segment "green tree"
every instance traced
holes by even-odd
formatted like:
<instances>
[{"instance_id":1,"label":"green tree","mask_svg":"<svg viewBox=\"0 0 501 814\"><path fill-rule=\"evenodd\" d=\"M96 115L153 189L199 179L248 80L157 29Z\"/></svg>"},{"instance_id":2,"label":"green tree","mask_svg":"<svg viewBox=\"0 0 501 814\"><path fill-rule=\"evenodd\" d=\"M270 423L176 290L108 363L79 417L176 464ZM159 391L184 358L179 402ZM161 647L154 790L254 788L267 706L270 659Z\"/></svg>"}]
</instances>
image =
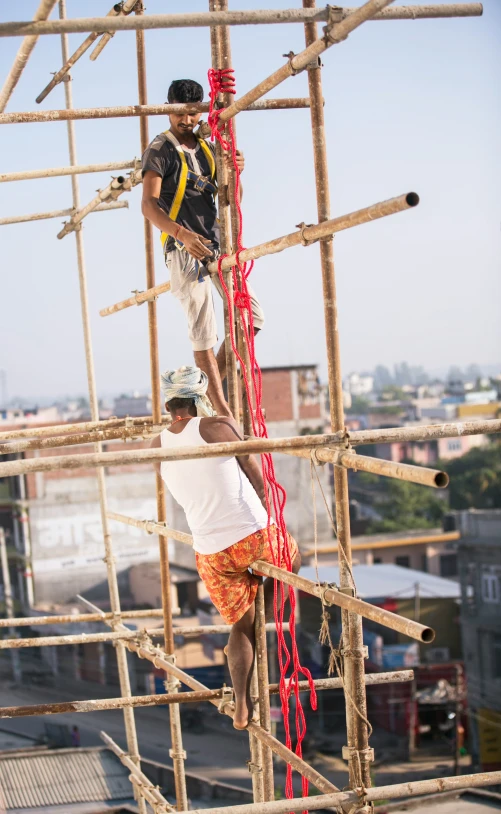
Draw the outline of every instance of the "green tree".
<instances>
[{"instance_id":1,"label":"green tree","mask_svg":"<svg viewBox=\"0 0 501 814\"><path fill-rule=\"evenodd\" d=\"M441 464L450 477L450 483L448 490L450 509L462 509L475 508L480 509L501 508L501 442L496 440L490 442L488 446L475 448L471 450L463 456Z\"/></svg>"},{"instance_id":2,"label":"green tree","mask_svg":"<svg viewBox=\"0 0 501 814\"><path fill-rule=\"evenodd\" d=\"M373 521L368 529L368 533L393 532L397 531L424 528L429 528L439 525L443 514L447 507L443 499L439 498L433 490L427 487L389 478L381 477L365 473L359 473L360 483L369 487L377 485L377 490L374 494L374 507L383 518L379 521Z\"/></svg>"}]
</instances>

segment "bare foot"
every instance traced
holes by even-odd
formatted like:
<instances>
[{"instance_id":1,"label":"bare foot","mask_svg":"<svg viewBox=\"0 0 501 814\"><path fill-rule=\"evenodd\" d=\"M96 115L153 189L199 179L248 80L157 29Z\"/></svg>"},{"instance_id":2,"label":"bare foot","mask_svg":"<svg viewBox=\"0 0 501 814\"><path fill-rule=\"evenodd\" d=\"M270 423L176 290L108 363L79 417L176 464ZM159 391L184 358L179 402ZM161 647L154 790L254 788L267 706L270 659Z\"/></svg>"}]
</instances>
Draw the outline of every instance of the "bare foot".
<instances>
[{"instance_id":1,"label":"bare foot","mask_svg":"<svg viewBox=\"0 0 501 814\"><path fill-rule=\"evenodd\" d=\"M254 716L254 706L249 695L246 700L245 706L242 706L236 699L235 708L235 712L233 718L233 725L236 730L245 730L251 722L259 722L258 716Z\"/></svg>"}]
</instances>

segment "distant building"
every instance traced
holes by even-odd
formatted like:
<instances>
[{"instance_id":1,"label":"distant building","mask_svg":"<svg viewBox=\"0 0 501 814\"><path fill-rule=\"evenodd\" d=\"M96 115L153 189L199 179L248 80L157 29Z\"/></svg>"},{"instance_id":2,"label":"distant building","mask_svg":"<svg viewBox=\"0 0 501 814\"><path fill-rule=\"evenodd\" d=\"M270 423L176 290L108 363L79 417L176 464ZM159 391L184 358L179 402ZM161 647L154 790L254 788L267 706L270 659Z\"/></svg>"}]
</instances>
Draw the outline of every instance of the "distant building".
<instances>
[{"instance_id":1,"label":"distant building","mask_svg":"<svg viewBox=\"0 0 501 814\"><path fill-rule=\"evenodd\" d=\"M473 736L474 761L485 771L501 769L501 510L471 510L452 513L449 517L449 525L455 525L461 536L458 546L460 575L462 594L461 625L470 714L470 726Z\"/></svg>"},{"instance_id":2,"label":"distant building","mask_svg":"<svg viewBox=\"0 0 501 814\"><path fill-rule=\"evenodd\" d=\"M372 393L374 389L374 376L367 374L351 373L346 379L344 385L344 389L350 393L352 397L365 397Z\"/></svg>"},{"instance_id":3,"label":"distant building","mask_svg":"<svg viewBox=\"0 0 501 814\"><path fill-rule=\"evenodd\" d=\"M151 396L146 396L134 395L130 396L122 395L114 400L114 415L119 418L128 416L133 417L139 417L151 415Z\"/></svg>"}]
</instances>

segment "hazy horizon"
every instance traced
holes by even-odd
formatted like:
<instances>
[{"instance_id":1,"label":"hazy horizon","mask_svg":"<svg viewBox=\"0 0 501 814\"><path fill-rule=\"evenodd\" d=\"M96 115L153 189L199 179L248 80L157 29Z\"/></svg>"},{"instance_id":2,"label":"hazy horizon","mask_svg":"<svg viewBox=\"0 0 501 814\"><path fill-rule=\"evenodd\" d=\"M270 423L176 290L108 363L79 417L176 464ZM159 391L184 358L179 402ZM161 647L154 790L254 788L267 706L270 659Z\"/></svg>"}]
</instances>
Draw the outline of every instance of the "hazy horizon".
<instances>
[{"instance_id":1,"label":"hazy horizon","mask_svg":"<svg viewBox=\"0 0 501 814\"><path fill-rule=\"evenodd\" d=\"M323 56L323 76L333 217L412 190L420 193L419 207L339 234L334 238L343 375L401 361L438 371L477 363L482 368L496 368L501 354L500 216L501 158L499 150L501 127L500 54L501 4L487 0L482 18L367 23ZM87 393L74 235L58 241L59 219L0 227L3 267L0 370L6 370L8 398L53 399L62 393ZM98 393L107 394L149 389L149 368L146 306L101 319L98 310L146 286L140 187L122 196L130 209L92 215L83 224ZM297 222L316 222L309 110L243 113L237 117L239 143L247 158L244 185L244 242L250 246L292 231ZM256 344L261 366L318 363L324 381L326 366L319 246L299 247L258 261L251 278L265 308L266 325ZM94 63L85 55L72 70L74 104L77 108L138 103L134 33L119 32ZM146 31L149 103L164 103L171 79L190 75L207 87L206 73L210 63L209 35L205 29ZM239 96L283 63L282 54L305 47L302 25L233 27L232 46ZM0 172L68 165L66 123L20 124L1 127L2 158ZM131 159L140 153L138 119L76 121L77 155L81 164ZM34 99L62 64L59 37L41 36L6 111L64 108L62 84L38 107ZM71 207L71 181L65 177L0 184L0 217ZM157 299L161 369L193 361L182 310L168 293ZM110 172L79 176L82 206L110 181ZM307 77L299 74L274 90L273 97L307 96ZM0 55L0 77L8 75L21 38L4 38ZM232 0L230 8L291 7L290 0ZM25 0L21 14L1 5L0 20L33 17L39 0ZM170 4L169 11L206 10L206 0ZM101 0L86 0L85 15L102 16L108 9ZM168 279L155 233L156 281ZM169 126L167 117L149 117L150 138ZM68 16L83 16L82 5L68 0ZM148 14L166 11L160 0L149 0ZM86 36L70 35L70 54ZM221 336L222 308L216 303Z\"/></svg>"}]
</instances>

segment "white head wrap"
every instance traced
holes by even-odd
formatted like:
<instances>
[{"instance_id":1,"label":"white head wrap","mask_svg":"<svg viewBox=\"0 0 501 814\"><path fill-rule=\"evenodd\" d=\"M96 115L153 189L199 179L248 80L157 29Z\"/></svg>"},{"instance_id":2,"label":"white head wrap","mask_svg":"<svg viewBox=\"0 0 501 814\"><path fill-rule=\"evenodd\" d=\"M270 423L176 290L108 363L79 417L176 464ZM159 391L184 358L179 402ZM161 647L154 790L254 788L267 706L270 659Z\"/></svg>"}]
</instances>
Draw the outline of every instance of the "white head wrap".
<instances>
[{"instance_id":1,"label":"white head wrap","mask_svg":"<svg viewBox=\"0 0 501 814\"><path fill-rule=\"evenodd\" d=\"M180 398L193 399L197 409L197 416L211 417L216 415L211 403L206 394L208 386L208 377L202 370L195 366L184 366L176 370L167 371L161 374L161 388L167 402L175 398Z\"/></svg>"}]
</instances>

